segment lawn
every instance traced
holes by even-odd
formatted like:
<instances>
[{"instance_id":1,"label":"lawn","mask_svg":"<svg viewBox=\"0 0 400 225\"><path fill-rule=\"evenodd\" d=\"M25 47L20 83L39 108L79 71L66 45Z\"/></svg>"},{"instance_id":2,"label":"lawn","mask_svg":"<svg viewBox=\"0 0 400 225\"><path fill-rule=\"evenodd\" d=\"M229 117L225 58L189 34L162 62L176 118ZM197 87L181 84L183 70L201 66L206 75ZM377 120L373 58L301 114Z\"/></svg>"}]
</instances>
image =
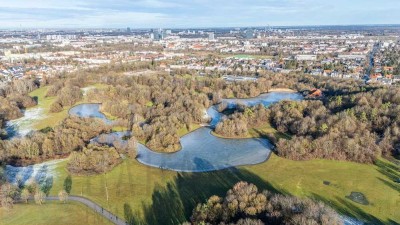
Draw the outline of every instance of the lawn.
<instances>
[{"instance_id":1,"label":"lawn","mask_svg":"<svg viewBox=\"0 0 400 225\"><path fill-rule=\"evenodd\" d=\"M58 202L48 202L42 205L37 205L31 202L28 204L23 204L23 203L14 205L14 208L10 210L0 209L0 225L11 225L24 224L37 225L41 224L62 225L68 224L69 225L91 224L106 225L111 225L112 223L82 204L74 202L68 202L65 204Z\"/></svg>"},{"instance_id":2,"label":"lawn","mask_svg":"<svg viewBox=\"0 0 400 225\"><path fill-rule=\"evenodd\" d=\"M385 160L381 159L378 165L370 165L347 162L343 162L324 160L316 160L303 162L284 159L273 154L267 163L245 168L255 174L259 175L263 180L268 181L271 186L279 192L303 197L310 197L324 201L342 213L358 218L367 219L375 224L379 224L383 222L395 221L400 222L400 215L399 211L400 203L400 185L392 181L395 176L400 177L399 167ZM345 197L349 195L352 191L364 193L371 205L366 206L355 203ZM330 182L330 185L324 185L324 181Z\"/></svg>"},{"instance_id":3,"label":"lawn","mask_svg":"<svg viewBox=\"0 0 400 225\"><path fill-rule=\"evenodd\" d=\"M139 213L142 214L142 204L149 205L151 204L151 197L156 186L164 187L169 182L176 176L176 172L166 171L162 171L156 168L148 167L141 164L134 160L126 159L119 165L110 172L105 175L87 176L72 176L72 194L87 197L113 212L124 219L123 206L126 202L128 204L135 210L139 210ZM68 174L65 167L67 162L62 162L57 169L58 175L54 180L54 184L50 194L55 196L63 187L63 183ZM107 181L109 196L109 202L107 202L105 185Z\"/></svg>"},{"instance_id":4,"label":"lawn","mask_svg":"<svg viewBox=\"0 0 400 225\"><path fill-rule=\"evenodd\" d=\"M221 196L238 181L243 180L254 183L261 188L272 190L276 192L303 197L311 197L324 201L344 214L371 221L375 224L387 224L391 221L400 221L398 210L400 204L399 191L399 186L392 181L390 177L400 175L393 164L383 160L380 166L323 160L317 160L302 162L288 160L272 155L267 162L253 166L246 166L235 169L204 173L180 173L162 170L142 165L136 161L127 159L113 170L106 175L87 176L72 176L73 184L72 193L90 198L120 216L124 217L123 204L129 204L138 215L136 218L147 224L178 224L188 218L197 202L201 202L215 193ZM54 186L51 191L54 196L62 187L63 180L67 175L65 168L66 162L62 162L58 169L59 175L55 180ZM355 203L345 197L353 191L358 191L364 193L371 204L366 206ZM109 194L109 200L107 203L105 186L106 180ZM323 181L329 181L331 185L325 185Z\"/></svg>"},{"instance_id":5,"label":"lawn","mask_svg":"<svg viewBox=\"0 0 400 225\"><path fill-rule=\"evenodd\" d=\"M38 102L38 105L33 108L42 108L43 110L44 118L33 122L34 123L33 128L39 130L48 127L53 127L56 125L65 118L68 114L68 110L66 109L61 112L57 113L51 113L49 112L51 104L55 101L56 97L45 97L46 94L48 90L49 86L45 86L38 89L37 89L29 94L32 97L36 98Z\"/></svg>"}]
</instances>

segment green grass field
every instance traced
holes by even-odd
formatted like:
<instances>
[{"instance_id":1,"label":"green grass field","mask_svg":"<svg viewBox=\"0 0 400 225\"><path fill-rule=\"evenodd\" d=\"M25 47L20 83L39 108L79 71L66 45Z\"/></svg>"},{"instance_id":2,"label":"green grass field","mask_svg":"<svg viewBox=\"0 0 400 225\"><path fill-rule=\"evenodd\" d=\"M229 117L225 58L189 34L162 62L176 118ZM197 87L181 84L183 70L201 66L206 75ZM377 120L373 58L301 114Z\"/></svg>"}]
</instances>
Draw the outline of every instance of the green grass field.
<instances>
[{"instance_id":1,"label":"green grass field","mask_svg":"<svg viewBox=\"0 0 400 225\"><path fill-rule=\"evenodd\" d=\"M246 166L235 169L204 173L180 173L162 170L142 165L135 160L127 159L106 175L86 176L73 176L73 184L72 193L90 198L121 217L124 217L123 204L129 204L143 222L147 224L178 224L189 217L196 203L205 201L208 197L215 194L222 195L238 181L243 180L254 183L261 188L281 193L303 197L311 197L325 202L344 214L366 220L372 221L376 224L387 224L391 221L400 221L400 215L398 209L400 205L399 190L400 186L392 181L391 176L400 175L393 164L383 160L379 166L323 160L316 160L303 162L287 160L273 155L267 162L253 166ZM62 187L63 180L67 175L65 167L66 161L59 164L58 170L59 174L50 193L54 196ZM354 191L363 192L372 204L365 206L355 203L345 197ZM107 181L109 200L107 203L105 185ZM323 184L324 181L330 181L330 185ZM175 218L176 222L169 219Z\"/></svg>"},{"instance_id":2,"label":"green grass field","mask_svg":"<svg viewBox=\"0 0 400 225\"><path fill-rule=\"evenodd\" d=\"M36 225L48 224L55 225L75 225L88 224L109 225L113 224L84 205L79 203L72 202L68 202L65 204L58 202L48 202L42 205L37 205L31 202L28 204L23 204L23 203L14 205L14 208L10 210L0 209L0 225L19 225L23 224Z\"/></svg>"},{"instance_id":3,"label":"green grass field","mask_svg":"<svg viewBox=\"0 0 400 225\"><path fill-rule=\"evenodd\" d=\"M56 125L65 118L66 118L68 114L68 110L66 109L61 112L57 113L51 113L49 112L51 104L55 101L56 97L45 97L49 87L47 85L46 87L42 87L38 89L37 89L29 94L32 98L33 97L37 98L38 104L35 108L42 108L43 110L44 118L38 121L34 121L33 129L34 128L38 130L48 127L53 127Z\"/></svg>"}]
</instances>

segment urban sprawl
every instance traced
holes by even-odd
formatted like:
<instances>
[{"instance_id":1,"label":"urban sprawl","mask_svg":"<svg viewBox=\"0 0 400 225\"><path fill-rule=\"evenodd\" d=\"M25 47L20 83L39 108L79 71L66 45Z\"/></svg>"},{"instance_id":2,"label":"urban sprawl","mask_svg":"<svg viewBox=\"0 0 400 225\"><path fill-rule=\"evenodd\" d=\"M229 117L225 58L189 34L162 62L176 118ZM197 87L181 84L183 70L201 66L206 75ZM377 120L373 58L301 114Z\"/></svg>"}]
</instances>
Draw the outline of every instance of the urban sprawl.
<instances>
[{"instance_id":1,"label":"urban sprawl","mask_svg":"<svg viewBox=\"0 0 400 225\"><path fill-rule=\"evenodd\" d=\"M225 79L235 81L256 79L261 73L276 73L282 75L292 73L300 73L344 79L363 79L366 83L375 84L393 85L400 82L399 53L399 31L394 27L369 27L291 27L275 28L271 27L259 28L191 29L159 29L137 30L129 29L69 30L0 30L0 81L4 83L27 77L40 79L85 69L100 67L107 64L118 64L144 61L153 62L158 71L164 71L173 75L178 72L198 76L219 76ZM126 73L128 75L143 75L153 72L144 68L142 72Z\"/></svg>"}]
</instances>

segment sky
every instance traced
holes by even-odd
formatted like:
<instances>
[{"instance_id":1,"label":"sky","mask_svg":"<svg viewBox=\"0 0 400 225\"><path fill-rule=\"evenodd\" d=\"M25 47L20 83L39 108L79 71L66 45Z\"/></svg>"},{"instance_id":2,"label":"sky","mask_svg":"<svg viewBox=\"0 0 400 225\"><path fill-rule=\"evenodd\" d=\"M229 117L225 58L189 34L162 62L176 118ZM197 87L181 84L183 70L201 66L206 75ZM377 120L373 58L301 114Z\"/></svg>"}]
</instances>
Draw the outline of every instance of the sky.
<instances>
[{"instance_id":1,"label":"sky","mask_svg":"<svg viewBox=\"0 0 400 225\"><path fill-rule=\"evenodd\" d=\"M0 28L88 28L188 28L221 27L276 26L321 25L353 25L376 24L400 24L400 0L0 0Z\"/></svg>"}]
</instances>

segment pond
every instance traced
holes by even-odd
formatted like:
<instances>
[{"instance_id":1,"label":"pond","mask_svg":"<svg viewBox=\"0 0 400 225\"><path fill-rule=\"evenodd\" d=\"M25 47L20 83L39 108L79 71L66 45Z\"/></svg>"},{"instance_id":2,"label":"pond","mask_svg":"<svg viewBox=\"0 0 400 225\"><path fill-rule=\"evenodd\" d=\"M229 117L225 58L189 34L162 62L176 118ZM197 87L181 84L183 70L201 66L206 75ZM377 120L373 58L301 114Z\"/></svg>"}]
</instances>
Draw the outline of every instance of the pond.
<instances>
[{"instance_id":1,"label":"pond","mask_svg":"<svg viewBox=\"0 0 400 225\"><path fill-rule=\"evenodd\" d=\"M89 103L87 104L82 104L72 107L69 111L69 113L70 115L84 118L98 118L102 120L106 123L109 124L113 122L107 118L104 114L100 112L100 108L101 104L93 103Z\"/></svg>"},{"instance_id":2,"label":"pond","mask_svg":"<svg viewBox=\"0 0 400 225\"><path fill-rule=\"evenodd\" d=\"M272 146L268 140L255 138L247 139L225 139L216 137L211 134L211 129L204 127L192 132L182 137L180 141L182 148L179 152L169 154L163 153L156 153L143 145L139 144L138 149L138 155L137 160L146 165L163 169L186 172L202 172L219 170L242 165L248 165L261 163L268 159Z\"/></svg>"},{"instance_id":3,"label":"pond","mask_svg":"<svg viewBox=\"0 0 400 225\"><path fill-rule=\"evenodd\" d=\"M285 100L301 101L304 97L299 93L285 92L271 92L269 93L265 93L253 98L241 99L224 99L220 102L223 104L227 104L227 106L230 110L238 106L236 105L244 105L248 107L256 106L257 105L262 104L266 107L271 106L269 105ZM215 127L220 121L224 115L217 111L217 106L211 106L207 111L208 116L211 118L210 126Z\"/></svg>"},{"instance_id":4,"label":"pond","mask_svg":"<svg viewBox=\"0 0 400 225\"><path fill-rule=\"evenodd\" d=\"M138 155L137 160L143 164L154 167L176 171L185 172L202 172L218 170L244 165L249 165L261 163L268 159L273 145L268 140L259 138L239 139L227 139L215 137L211 133L212 129L208 127L202 127L182 137L180 141L182 147L181 150L175 153L158 153L153 151L142 144L138 144ZM300 100L304 97L298 93L278 92L263 94L256 98L242 99L223 99L222 101L227 103L230 108L234 108L237 104L242 104L248 106L253 106L258 104L262 104L266 107L282 100ZM90 104L87 108L85 105L80 105L70 110L73 115L104 119L103 114L99 112L99 105ZM117 133L105 134L93 139L92 142L96 142L104 144L111 144L115 141L125 142L121 140L123 136L130 135L126 132L115 132ZM211 106L207 111L208 116L211 120L210 127L214 127L222 119L223 115L217 111L215 106Z\"/></svg>"},{"instance_id":5,"label":"pond","mask_svg":"<svg viewBox=\"0 0 400 225\"><path fill-rule=\"evenodd\" d=\"M261 163L267 159L270 153L272 146L267 139L252 138L248 139L229 139L219 138L211 134L212 129L205 127L196 130L182 137L180 141L182 147L181 150L175 153L158 153L139 143L137 151L137 160L143 164L157 168L183 172L204 172L224 169L242 165L249 165ZM115 132L108 134L103 134L91 140L92 143L106 144L112 146L116 141L126 145L126 141L121 139L125 136L130 135L129 132Z\"/></svg>"}]
</instances>

